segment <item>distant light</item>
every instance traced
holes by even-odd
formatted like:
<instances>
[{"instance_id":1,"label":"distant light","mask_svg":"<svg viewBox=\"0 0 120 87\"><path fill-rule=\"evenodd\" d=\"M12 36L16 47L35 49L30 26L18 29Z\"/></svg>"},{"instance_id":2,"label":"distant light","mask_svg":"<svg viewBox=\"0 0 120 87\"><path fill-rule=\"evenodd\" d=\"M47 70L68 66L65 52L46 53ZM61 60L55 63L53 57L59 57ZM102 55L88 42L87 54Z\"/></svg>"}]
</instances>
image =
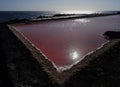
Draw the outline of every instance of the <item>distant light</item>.
<instances>
[{"instance_id":1,"label":"distant light","mask_svg":"<svg viewBox=\"0 0 120 87\"><path fill-rule=\"evenodd\" d=\"M69 14L91 14L95 12L93 11L63 11L60 13Z\"/></svg>"}]
</instances>

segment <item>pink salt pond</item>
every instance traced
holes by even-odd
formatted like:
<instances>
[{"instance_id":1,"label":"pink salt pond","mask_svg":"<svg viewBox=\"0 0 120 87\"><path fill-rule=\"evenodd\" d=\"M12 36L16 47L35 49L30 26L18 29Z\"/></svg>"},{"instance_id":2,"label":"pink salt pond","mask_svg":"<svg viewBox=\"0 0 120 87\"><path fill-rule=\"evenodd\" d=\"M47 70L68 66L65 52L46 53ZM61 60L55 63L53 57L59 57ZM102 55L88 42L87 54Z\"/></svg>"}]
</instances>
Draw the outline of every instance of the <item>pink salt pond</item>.
<instances>
[{"instance_id":1,"label":"pink salt pond","mask_svg":"<svg viewBox=\"0 0 120 87\"><path fill-rule=\"evenodd\" d=\"M85 55L92 51L94 51L104 43L106 42L106 41L102 35L105 31L112 30L119 31L120 29L120 16L108 16L106 17L98 17L94 18L78 19L61 20L51 21L46 21L34 24L30 24L20 25L13 26L20 32L30 41L38 48L39 48L44 55L50 60L54 62L57 67L68 65L70 65L76 62L81 60Z\"/></svg>"}]
</instances>

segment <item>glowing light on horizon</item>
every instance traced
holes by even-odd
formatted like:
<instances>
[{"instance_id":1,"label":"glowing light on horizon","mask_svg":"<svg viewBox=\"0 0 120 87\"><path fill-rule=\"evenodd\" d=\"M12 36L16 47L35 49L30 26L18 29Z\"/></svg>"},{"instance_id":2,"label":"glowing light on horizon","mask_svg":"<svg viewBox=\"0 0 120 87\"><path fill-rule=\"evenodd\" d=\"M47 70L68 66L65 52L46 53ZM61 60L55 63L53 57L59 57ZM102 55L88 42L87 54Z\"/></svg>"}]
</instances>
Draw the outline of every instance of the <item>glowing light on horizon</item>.
<instances>
[{"instance_id":1,"label":"glowing light on horizon","mask_svg":"<svg viewBox=\"0 0 120 87\"><path fill-rule=\"evenodd\" d=\"M63 14L90 14L95 13L95 11L62 11Z\"/></svg>"}]
</instances>

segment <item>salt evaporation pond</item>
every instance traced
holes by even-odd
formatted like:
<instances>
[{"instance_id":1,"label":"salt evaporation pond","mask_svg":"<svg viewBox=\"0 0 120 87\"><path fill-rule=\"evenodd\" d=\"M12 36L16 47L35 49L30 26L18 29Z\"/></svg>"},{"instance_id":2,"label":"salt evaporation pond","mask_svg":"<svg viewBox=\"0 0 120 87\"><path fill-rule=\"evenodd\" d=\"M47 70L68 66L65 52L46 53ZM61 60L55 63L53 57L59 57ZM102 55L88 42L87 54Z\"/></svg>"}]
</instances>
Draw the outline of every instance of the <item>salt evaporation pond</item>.
<instances>
[{"instance_id":1,"label":"salt evaporation pond","mask_svg":"<svg viewBox=\"0 0 120 87\"><path fill-rule=\"evenodd\" d=\"M92 18L76 19L62 20L46 21L39 23L33 24L17 25L15 26L18 31L20 32L29 40L38 48L41 50L44 55L52 61L59 67L59 66L70 65L76 62L77 61L82 59L82 57L89 53L89 52L94 51L104 43L106 42L106 41L102 35L105 31L111 30L118 31L120 30L120 17L119 15L117 16L112 16L100 17Z\"/></svg>"}]
</instances>

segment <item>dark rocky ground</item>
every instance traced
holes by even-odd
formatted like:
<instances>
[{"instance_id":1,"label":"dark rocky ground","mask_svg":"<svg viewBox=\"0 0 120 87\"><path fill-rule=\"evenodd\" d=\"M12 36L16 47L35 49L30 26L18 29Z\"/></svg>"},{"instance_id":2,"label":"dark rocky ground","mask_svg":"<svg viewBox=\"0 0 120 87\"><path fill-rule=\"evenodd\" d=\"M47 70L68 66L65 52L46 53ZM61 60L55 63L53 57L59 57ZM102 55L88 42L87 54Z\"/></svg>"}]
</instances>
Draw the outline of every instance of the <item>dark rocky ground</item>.
<instances>
[{"instance_id":1,"label":"dark rocky ground","mask_svg":"<svg viewBox=\"0 0 120 87\"><path fill-rule=\"evenodd\" d=\"M56 83L53 83L52 79L51 78L45 70L44 70L42 65L38 63L36 59L34 58L32 54L20 40L10 31L6 25L0 25L0 87L120 87L120 40L112 40L116 42L112 47L109 48L108 46L108 50L105 51L103 50L102 54L97 53L97 55L94 55L94 58L88 62L84 62L84 64L87 66L82 67L78 67L74 73L62 84L60 85ZM69 71L64 71L67 72L69 74L71 70L67 70ZM81 63L76 64L79 66ZM70 68L73 69L75 68ZM60 77L63 78L65 77Z\"/></svg>"},{"instance_id":2,"label":"dark rocky ground","mask_svg":"<svg viewBox=\"0 0 120 87\"><path fill-rule=\"evenodd\" d=\"M118 38L120 38L120 32L118 31L107 31L102 35L104 35L106 39L110 40Z\"/></svg>"},{"instance_id":3,"label":"dark rocky ground","mask_svg":"<svg viewBox=\"0 0 120 87\"><path fill-rule=\"evenodd\" d=\"M48 74L44 71L42 67L33 57L29 50L23 45L19 39L14 36L10 30L5 26L0 26L0 87L56 87L56 85L52 83L52 82L48 76Z\"/></svg>"},{"instance_id":4,"label":"dark rocky ground","mask_svg":"<svg viewBox=\"0 0 120 87\"><path fill-rule=\"evenodd\" d=\"M0 41L0 87L13 87L13 83L11 82L11 76L9 75L8 67L6 65L7 65L6 60L7 58L5 57L5 55L1 46L2 46L2 44L1 41ZM1 37L0 37L0 40L1 40ZM0 31L1 32L1 30ZM0 34L1 34L1 33ZM1 35L0 35L1 36Z\"/></svg>"}]
</instances>

